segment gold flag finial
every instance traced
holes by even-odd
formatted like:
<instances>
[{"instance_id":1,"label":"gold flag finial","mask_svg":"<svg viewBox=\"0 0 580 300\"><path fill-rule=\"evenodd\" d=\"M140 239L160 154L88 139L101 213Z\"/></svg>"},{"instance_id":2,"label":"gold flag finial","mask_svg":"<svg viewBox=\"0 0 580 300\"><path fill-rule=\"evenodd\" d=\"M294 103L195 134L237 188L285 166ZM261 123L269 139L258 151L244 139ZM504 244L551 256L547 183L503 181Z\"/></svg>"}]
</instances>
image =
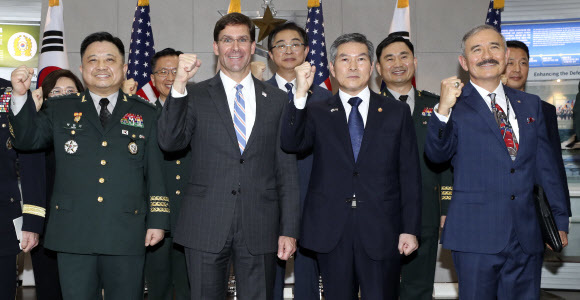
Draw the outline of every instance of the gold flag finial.
<instances>
[{"instance_id":1,"label":"gold flag finial","mask_svg":"<svg viewBox=\"0 0 580 300\"><path fill-rule=\"evenodd\" d=\"M320 5L320 0L308 0L307 7L311 8L312 7L319 7Z\"/></svg>"},{"instance_id":2,"label":"gold flag finial","mask_svg":"<svg viewBox=\"0 0 580 300\"><path fill-rule=\"evenodd\" d=\"M149 6L149 0L138 0L138 6Z\"/></svg>"},{"instance_id":3,"label":"gold flag finial","mask_svg":"<svg viewBox=\"0 0 580 300\"><path fill-rule=\"evenodd\" d=\"M241 13L241 0L230 0L230 2L228 10L228 14L231 13L235 12L237 13Z\"/></svg>"},{"instance_id":4,"label":"gold flag finial","mask_svg":"<svg viewBox=\"0 0 580 300\"><path fill-rule=\"evenodd\" d=\"M59 6L59 0L49 0L49 7Z\"/></svg>"},{"instance_id":5,"label":"gold flag finial","mask_svg":"<svg viewBox=\"0 0 580 300\"><path fill-rule=\"evenodd\" d=\"M493 8L496 9L500 9L504 8L505 4L505 1L503 0L494 0Z\"/></svg>"},{"instance_id":6,"label":"gold flag finial","mask_svg":"<svg viewBox=\"0 0 580 300\"><path fill-rule=\"evenodd\" d=\"M397 3L397 8L405 8L409 6L409 0L399 0Z\"/></svg>"}]
</instances>

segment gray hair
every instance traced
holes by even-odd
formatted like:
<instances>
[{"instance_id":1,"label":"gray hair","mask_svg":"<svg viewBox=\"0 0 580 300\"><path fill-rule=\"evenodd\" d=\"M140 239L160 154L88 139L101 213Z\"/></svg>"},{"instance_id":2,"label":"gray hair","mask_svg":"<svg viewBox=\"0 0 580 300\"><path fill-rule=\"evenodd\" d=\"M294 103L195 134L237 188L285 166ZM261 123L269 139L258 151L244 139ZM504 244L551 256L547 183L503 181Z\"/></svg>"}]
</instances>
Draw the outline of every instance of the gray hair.
<instances>
[{"instance_id":1,"label":"gray hair","mask_svg":"<svg viewBox=\"0 0 580 300\"><path fill-rule=\"evenodd\" d=\"M364 44L367 46L369 59L371 64L373 63L373 57L374 47L371 41L368 40L365 35L358 33L347 33L349 34L344 34L338 37L333 43L330 48L330 60L333 65L337 54L337 50L339 46L346 43L353 42Z\"/></svg>"},{"instance_id":2,"label":"gray hair","mask_svg":"<svg viewBox=\"0 0 580 300\"><path fill-rule=\"evenodd\" d=\"M496 28L490 25L484 24L485 25L480 25L473 28L466 33L463 37L461 44L461 56L466 57L466 53L465 44L468 39L474 35L482 31L487 30L493 30L497 32L501 37L503 42L504 48L505 49L507 49L507 46L505 38L501 33L502 32L498 32Z\"/></svg>"}]
</instances>

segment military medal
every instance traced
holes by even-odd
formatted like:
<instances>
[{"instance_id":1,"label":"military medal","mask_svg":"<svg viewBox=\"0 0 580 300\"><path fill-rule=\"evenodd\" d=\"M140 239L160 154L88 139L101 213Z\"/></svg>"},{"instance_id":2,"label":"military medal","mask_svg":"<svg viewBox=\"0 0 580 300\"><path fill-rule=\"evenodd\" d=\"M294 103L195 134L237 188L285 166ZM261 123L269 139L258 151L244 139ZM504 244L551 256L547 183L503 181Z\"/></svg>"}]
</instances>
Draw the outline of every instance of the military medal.
<instances>
[{"instance_id":1,"label":"military medal","mask_svg":"<svg viewBox=\"0 0 580 300\"><path fill-rule=\"evenodd\" d=\"M12 149L12 144L10 138L8 138L6 142L6 146L8 150Z\"/></svg>"},{"instance_id":2,"label":"military medal","mask_svg":"<svg viewBox=\"0 0 580 300\"><path fill-rule=\"evenodd\" d=\"M74 122L77 123L79 122L82 116L82 112L75 112L74 115Z\"/></svg>"},{"instance_id":3,"label":"military medal","mask_svg":"<svg viewBox=\"0 0 580 300\"><path fill-rule=\"evenodd\" d=\"M76 153L77 149L78 149L78 145L76 141L74 140L70 140L66 142L64 146L65 151L69 154L73 154Z\"/></svg>"},{"instance_id":4,"label":"military medal","mask_svg":"<svg viewBox=\"0 0 580 300\"><path fill-rule=\"evenodd\" d=\"M136 155L138 152L138 147L136 143L132 140L128 145L128 149L129 151L132 155Z\"/></svg>"}]
</instances>

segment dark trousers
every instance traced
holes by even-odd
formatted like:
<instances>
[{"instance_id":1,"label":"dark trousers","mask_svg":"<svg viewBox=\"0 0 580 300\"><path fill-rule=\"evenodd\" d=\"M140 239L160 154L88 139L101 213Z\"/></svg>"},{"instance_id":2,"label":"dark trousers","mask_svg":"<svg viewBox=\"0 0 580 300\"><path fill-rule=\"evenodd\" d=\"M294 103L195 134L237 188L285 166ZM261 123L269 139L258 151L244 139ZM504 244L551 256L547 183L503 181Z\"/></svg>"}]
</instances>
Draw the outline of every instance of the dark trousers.
<instances>
[{"instance_id":1,"label":"dark trousers","mask_svg":"<svg viewBox=\"0 0 580 300\"><path fill-rule=\"evenodd\" d=\"M523 251L513 231L508 244L501 252L494 254L487 254L453 251L452 255L459 282L459 297L463 300L475 299L480 300L500 300L517 299L536 300L540 298L540 289L541 271L543 259L543 253L530 255Z\"/></svg>"},{"instance_id":2,"label":"dark trousers","mask_svg":"<svg viewBox=\"0 0 580 300\"><path fill-rule=\"evenodd\" d=\"M104 290L104 298L108 300L143 300L143 274L145 255L130 255L126 256L118 255L95 255L75 254L59 252L57 254L59 272L63 297L66 300L74 300L83 299L90 300L97 299L100 292L100 284Z\"/></svg>"},{"instance_id":3,"label":"dark trousers","mask_svg":"<svg viewBox=\"0 0 580 300\"><path fill-rule=\"evenodd\" d=\"M33 268L37 300L58 300L62 299L58 270L57 255L54 251L44 248L42 242L31 251L31 257Z\"/></svg>"},{"instance_id":4,"label":"dark trousers","mask_svg":"<svg viewBox=\"0 0 580 300\"><path fill-rule=\"evenodd\" d=\"M183 246L174 244L172 236L166 236L162 241L153 247L149 247L146 254L145 271L145 278L147 282L149 300L183 300L190 299L190 291L187 273L186 261Z\"/></svg>"},{"instance_id":5,"label":"dark trousers","mask_svg":"<svg viewBox=\"0 0 580 300\"><path fill-rule=\"evenodd\" d=\"M353 209L346 224L343 235L337 246L330 253L318 253L317 256L322 278L324 290L324 295L326 300L351 300L358 291L360 283L361 299L398 299L398 293L400 273L400 259L399 255L382 260L374 260L369 257L362 246L357 233L355 229L357 220L356 209Z\"/></svg>"},{"instance_id":6,"label":"dark trousers","mask_svg":"<svg viewBox=\"0 0 580 300\"><path fill-rule=\"evenodd\" d=\"M404 256L402 259L400 288L400 300L432 300L438 245L438 227L434 228L424 228L419 243L419 248L409 256Z\"/></svg>"},{"instance_id":7,"label":"dark trousers","mask_svg":"<svg viewBox=\"0 0 580 300\"><path fill-rule=\"evenodd\" d=\"M320 300L319 285L319 270L315 252L299 246L294 255L294 298L304 300ZM283 294L286 269L286 261L277 260L276 276L273 300L283 300Z\"/></svg>"},{"instance_id":8,"label":"dark trousers","mask_svg":"<svg viewBox=\"0 0 580 300\"><path fill-rule=\"evenodd\" d=\"M0 256L0 299L14 299L15 297L17 280L17 276L16 255L7 255L3 256Z\"/></svg>"},{"instance_id":9,"label":"dark trousers","mask_svg":"<svg viewBox=\"0 0 580 300\"><path fill-rule=\"evenodd\" d=\"M236 280L237 299L244 300L272 300L276 267L276 253L268 253L260 255L252 255L247 248L242 231L239 205L236 205L234 221L224 247L219 253L211 253L185 247L186 260L191 290L191 300L224 300L226 296L227 284L230 272L230 260L233 261L234 272Z\"/></svg>"}]
</instances>

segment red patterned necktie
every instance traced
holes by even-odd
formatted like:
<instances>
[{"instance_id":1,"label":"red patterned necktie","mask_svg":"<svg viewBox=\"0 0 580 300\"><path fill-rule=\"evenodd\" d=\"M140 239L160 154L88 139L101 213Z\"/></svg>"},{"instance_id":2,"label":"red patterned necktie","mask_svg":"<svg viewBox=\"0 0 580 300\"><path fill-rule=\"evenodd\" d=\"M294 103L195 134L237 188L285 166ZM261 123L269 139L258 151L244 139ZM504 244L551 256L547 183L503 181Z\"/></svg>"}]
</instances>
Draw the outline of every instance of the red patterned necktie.
<instances>
[{"instance_id":1,"label":"red patterned necktie","mask_svg":"<svg viewBox=\"0 0 580 300\"><path fill-rule=\"evenodd\" d=\"M501 134L507 147L509 153L512 160L515 160L519 146L517 139L514 134L513 129L506 115L501 107L497 104L495 100L496 94L491 92L488 96L490 97L491 101L492 112L497 123L500 129ZM507 104L507 98L506 101Z\"/></svg>"}]
</instances>

